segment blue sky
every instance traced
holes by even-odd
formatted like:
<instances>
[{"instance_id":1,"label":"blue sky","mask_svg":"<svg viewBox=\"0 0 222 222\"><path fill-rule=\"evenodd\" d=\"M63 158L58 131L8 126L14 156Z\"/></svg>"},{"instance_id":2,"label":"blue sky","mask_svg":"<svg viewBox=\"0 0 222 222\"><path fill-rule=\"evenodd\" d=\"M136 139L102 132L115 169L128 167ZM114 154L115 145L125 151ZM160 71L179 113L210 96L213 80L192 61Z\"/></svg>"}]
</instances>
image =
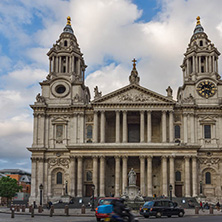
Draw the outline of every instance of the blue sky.
<instances>
[{"instance_id":1,"label":"blue sky","mask_svg":"<svg viewBox=\"0 0 222 222\"><path fill-rule=\"evenodd\" d=\"M103 95L128 84L128 79L132 66L131 60L135 57L138 61L137 68L141 81L141 85L166 96L165 89L170 85L173 89L175 100L178 87L182 85L182 72L180 68L183 57L196 24L195 18L200 15L202 24L206 32L219 51L222 51L221 43L222 39L222 1L218 0L114 0L72 0L68 1L60 0L0 0L0 115L0 169L9 168L18 168L30 171L30 154L26 148L32 146L32 129L33 120L32 111L29 105L34 103L36 95L41 91L39 84L47 76L48 68L48 59L46 54L58 38L66 23L66 17L71 16L73 29L88 66L87 70L86 85L91 89L91 98L93 98L93 89L97 84ZM219 62L219 72L221 69L221 62Z\"/></svg>"}]
</instances>

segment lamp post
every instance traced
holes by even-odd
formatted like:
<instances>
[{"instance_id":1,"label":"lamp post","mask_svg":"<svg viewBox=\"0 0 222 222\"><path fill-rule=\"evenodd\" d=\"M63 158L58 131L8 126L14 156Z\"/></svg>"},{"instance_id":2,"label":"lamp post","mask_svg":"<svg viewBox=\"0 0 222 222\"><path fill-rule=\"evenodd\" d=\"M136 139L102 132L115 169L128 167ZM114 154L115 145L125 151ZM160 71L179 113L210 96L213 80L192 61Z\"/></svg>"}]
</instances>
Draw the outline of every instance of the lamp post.
<instances>
[{"instance_id":1,"label":"lamp post","mask_svg":"<svg viewBox=\"0 0 222 222\"><path fill-rule=\"evenodd\" d=\"M92 204L91 211L95 211L94 206L94 195L95 185L93 183L92 188Z\"/></svg>"},{"instance_id":2,"label":"lamp post","mask_svg":"<svg viewBox=\"0 0 222 222\"><path fill-rule=\"evenodd\" d=\"M172 202L172 193L173 187L170 183L169 187L170 195L170 199Z\"/></svg>"},{"instance_id":3,"label":"lamp post","mask_svg":"<svg viewBox=\"0 0 222 222\"><path fill-rule=\"evenodd\" d=\"M200 196L202 193L202 181L200 181Z\"/></svg>"},{"instance_id":4,"label":"lamp post","mask_svg":"<svg viewBox=\"0 0 222 222\"><path fill-rule=\"evenodd\" d=\"M40 193L40 206L42 206L42 195L43 185L41 184L39 185Z\"/></svg>"}]
</instances>

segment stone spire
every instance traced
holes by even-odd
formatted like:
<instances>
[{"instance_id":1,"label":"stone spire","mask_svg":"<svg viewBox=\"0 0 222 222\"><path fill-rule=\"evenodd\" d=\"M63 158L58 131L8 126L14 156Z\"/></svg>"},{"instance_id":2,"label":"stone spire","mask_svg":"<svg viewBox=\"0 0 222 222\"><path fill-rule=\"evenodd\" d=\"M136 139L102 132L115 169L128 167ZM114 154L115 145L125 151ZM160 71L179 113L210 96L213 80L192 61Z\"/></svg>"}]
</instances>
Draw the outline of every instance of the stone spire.
<instances>
[{"instance_id":1,"label":"stone spire","mask_svg":"<svg viewBox=\"0 0 222 222\"><path fill-rule=\"evenodd\" d=\"M131 75L129 77L130 84L139 84L140 79L138 75L138 73L136 69L136 64L137 60L135 60L135 58L132 60L133 64L133 70L132 68Z\"/></svg>"}]
</instances>

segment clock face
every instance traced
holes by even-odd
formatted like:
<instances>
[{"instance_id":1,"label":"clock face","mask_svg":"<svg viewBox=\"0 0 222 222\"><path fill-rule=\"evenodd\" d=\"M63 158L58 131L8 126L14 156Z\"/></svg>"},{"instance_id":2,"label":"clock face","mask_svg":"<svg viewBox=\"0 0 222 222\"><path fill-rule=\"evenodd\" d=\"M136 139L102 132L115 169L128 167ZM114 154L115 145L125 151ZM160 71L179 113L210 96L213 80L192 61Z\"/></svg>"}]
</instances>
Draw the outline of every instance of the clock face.
<instances>
[{"instance_id":1,"label":"clock face","mask_svg":"<svg viewBox=\"0 0 222 222\"><path fill-rule=\"evenodd\" d=\"M212 97L214 94L215 96L215 94L217 90L216 85L214 83L207 80L200 82L197 87L197 89L196 89L200 96L207 98Z\"/></svg>"}]
</instances>

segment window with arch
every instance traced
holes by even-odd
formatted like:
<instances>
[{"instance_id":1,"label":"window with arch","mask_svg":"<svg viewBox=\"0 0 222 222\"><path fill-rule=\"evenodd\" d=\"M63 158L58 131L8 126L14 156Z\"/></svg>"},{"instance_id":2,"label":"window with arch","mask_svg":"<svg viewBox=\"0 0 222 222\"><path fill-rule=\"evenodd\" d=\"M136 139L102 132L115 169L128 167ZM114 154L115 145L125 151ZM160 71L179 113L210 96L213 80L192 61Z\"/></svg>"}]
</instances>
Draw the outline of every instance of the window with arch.
<instances>
[{"instance_id":1,"label":"window with arch","mask_svg":"<svg viewBox=\"0 0 222 222\"><path fill-rule=\"evenodd\" d=\"M68 44L66 39L64 42L64 46L67 46Z\"/></svg>"},{"instance_id":2,"label":"window with arch","mask_svg":"<svg viewBox=\"0 0 222 222\"><path fill-rule=\"evenodd\" d=\"M87 181L92 181L92 172L91 171L87 171L86 178Z\"/></svg>"},{"instance_id":3,"label":"window with arch","mask_svg":"<svg viewBox=\"0 0 222 222\"><path fill-rule=\"evenodd\" d=\"M56 175L56 180L57 184L62 184L62 173L60 172L59 171Z\"/></svg>"},{"instance_id":4,"label":"window with arch","mask_svg":"<svg viewBox=\"0 0 222 222\"><path fill-rule=\"evenodd\" d=\"M87 128L87 139L92 139L92 125L88 125Z\"/></svg>"},{"instance_id":5,"label":"window with arch","mask_svg":"<svg viewBox=\"0 0 222 222\"><path fill-rule=\"evenodd\" d=\"M210 172L206 172L205 175L205 183L207 184L211 184L211 173Z\"/></svg>"},{"instance_id":6,"label":"window with arch","mask_svg":"<svg viewBox=\"0 0 222 222\"><path fill-rule=\"evenodd\" d=\"M180 171L176 171L175 176L175 180L177 181L181 181L181 172Z\"/></svg>"},{"instance_id":7,"label":"window with arch","mask_svg":"<svg viewBox=\"0 0 222 222\"><path fill-rule=\"evenodd\" d=\"M203 46L203 41L201 39L200 44L200 46Z\"/></svg>"},{"instance_id":8,"label":"window with arch","mask_svg":"<svg viewBox=\"0 0 222 222\"><path fill-rule=\"evenodd\" d=\"M174 129L175 131L175 139L176 139L180 138L180 126L179 125L175 125Z\"/></svg>"}]
</instances>

